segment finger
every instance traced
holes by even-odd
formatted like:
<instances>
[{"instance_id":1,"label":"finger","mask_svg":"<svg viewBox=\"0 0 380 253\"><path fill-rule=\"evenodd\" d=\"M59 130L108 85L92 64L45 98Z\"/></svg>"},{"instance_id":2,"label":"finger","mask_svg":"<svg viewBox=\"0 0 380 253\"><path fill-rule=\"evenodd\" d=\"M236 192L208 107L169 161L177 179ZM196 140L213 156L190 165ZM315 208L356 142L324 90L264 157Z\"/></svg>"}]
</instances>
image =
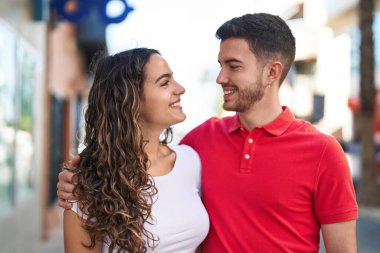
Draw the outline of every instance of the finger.
<instances>
[{"instance_id":1,"label":"finger","mask_svg":"<svg viewBox=\"0 0 380 253\"><path fill-rule=\"evenodd\" d=\"M65 201L69 201L71 202L76 199L75 198L71 193L69 193L62 191L58 190L57 193L58 198L63 200Z\"/></svg>"},{"instance_id":2,"label":"finger","mask_svg":"<svg viewBox=\"0 0 380 253\"><path fill-rule=\"evenodd\" d=\"M77 182L77 178L73 177L75 176L76 169L77 169L76 167L72 167L72 170L70 171L67 170L66 173L63 174L63 180L64 178L63 182L68 182L66 183L74 184L74 186Z\"/></svg>"},{"instance_id":3,"label":"finger","mask_svg":"<svg viewBox=\"0 0 380 253\"><path fill-rule=\"evenodd\" d=\"M71 171L66 170L65 172L64 170L65 174L64 172L63 177L64 181L68 182L72 182L74 175L75 174Z\"/></svg>"},{"instance_id":4,"label":"finger","mask_svg":"<svg viewBox=\"0 0 380 253\"><path fill-rule=\"evenodd\" d=\"M74 167L77 167L79 164L81 160L80 156L74 156L70 161L69 163Z\"/></svg>"},{"instance_id":5,"label":"finger","mask_svg":"<svg viewBox=\"0 0 380 253\"><path fill-rule=\"evenodd\" d=\"M60 199L68 201L68 200L72 201L70 200L75 200L75 198L73 194L72 193L59 190L57 190L57 195L59 199L60 197Z\"/></svg>"},{"instance_id":6,"label":"finger","mask_svg":"<svg viewBox=\"0 0 380 253\"><path fill-rule=\"evenodd\" d=\"M67 182L68 183L72 183L73 178L74 174L74 173L65 169L66 170L61 171L58 176L59 181L63 182L63 183Z\"/></svg>"},{"instance_id":7,"label":"finger","mask_svg":"<svg viewBox=\"0 0 380 253\"><path fill-rule=\"evenodd\" d=\"M72 203L64 201L65 200L59 199L58 200L58 205L62 208L67 209L71 209L72 207Z\"/></svg>"},{"instance_id":8,"label":"finger","mask_svg":"<svg viewBox=\"0 0 380 253\"><path fill-rule=\"evenodd\" d=\"M61 191L72 194L73 190L75 186L73 184L65 182L60 182L60 180L57 184L57 188L60 192Z\"/></svg>"},{"instance_id":9,"label":"finger","mask_svg":"<svg viewBox=\"0 0 380 253\"><path fill-rule=\"evenodd\" d=\"M71 160L63 164L62 171L66 171L64 170L71 172L75 172L77 168L77 165L73 164Z\"/></svg>"}]
</instances>

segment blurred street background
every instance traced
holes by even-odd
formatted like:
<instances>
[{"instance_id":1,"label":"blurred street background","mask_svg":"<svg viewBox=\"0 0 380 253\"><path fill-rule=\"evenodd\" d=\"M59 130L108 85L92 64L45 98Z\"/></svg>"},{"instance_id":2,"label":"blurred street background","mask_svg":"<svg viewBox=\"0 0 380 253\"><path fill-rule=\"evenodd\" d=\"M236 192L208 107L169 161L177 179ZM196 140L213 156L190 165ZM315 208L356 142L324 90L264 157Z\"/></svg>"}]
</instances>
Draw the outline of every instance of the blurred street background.
<instances>
[{"instance_id":1,"label":"blurred street background","mask_svg":"<svg viewBox=\"0 0 380 253\"><path fill-rule=\"evenodd\" d=\"M360 217L358 221L358 241L360 253L380 253L380 7L380 0L137 0L0 0L0 253L63 253L62 210L57 207L56 191L57 177L62 163L68 161L71 155L76 153L83 137L83 114L92 77L88 67L96 51L104 50L111 54L134 47L149 47L158 49L169 63L178 82L187 89L181 103L187 116L186 121L174 127L176 143L188 131L210 117L229 115L221 109L222 91L215 82L219 67L217 60L219 42L214 35L217 28L228 19L248 13L266 12L278 15L287 21L296 38L297 51L295 63L280 89L281 103L291 108L297 117L311 121L320 131L333 136L341 143L349 162L360 209Z\"/></svg>"}]
</instances>

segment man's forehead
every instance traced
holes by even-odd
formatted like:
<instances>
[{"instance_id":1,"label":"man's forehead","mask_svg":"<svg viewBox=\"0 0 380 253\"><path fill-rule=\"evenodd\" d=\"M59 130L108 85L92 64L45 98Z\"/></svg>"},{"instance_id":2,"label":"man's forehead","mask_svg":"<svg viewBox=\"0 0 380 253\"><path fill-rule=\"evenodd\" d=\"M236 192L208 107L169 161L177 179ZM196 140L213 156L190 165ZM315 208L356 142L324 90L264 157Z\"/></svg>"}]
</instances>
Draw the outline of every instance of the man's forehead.
<instances>
[{"instance_id":1,"label":"man's forehead","mask_svg":"<svg viewBox=\"0 0 380 253\"><path fill-rule=\"evenodd\" d=\"M254 56L253 52L250 49L247 43L245 41L244 43L240 41L231 41L233 40L227 41L228 40L221 42L218 55L218 61L224 61L222 62L229 61L241 61L248 56Z\"/></svg>"},{"instance_id":2,"label":"man's forehead","mask_svg":"<svg viewBox=\"0 0 380 253\"><path fill-rule=\"evenodd\" d=\"M241 53L245 54L249 52L251 52L249 45L245 40L241 39L228 39L226 40L221 42L220 45L219 51L219 55L224 54L237 54Z\"/></svg>"}]
</instances>

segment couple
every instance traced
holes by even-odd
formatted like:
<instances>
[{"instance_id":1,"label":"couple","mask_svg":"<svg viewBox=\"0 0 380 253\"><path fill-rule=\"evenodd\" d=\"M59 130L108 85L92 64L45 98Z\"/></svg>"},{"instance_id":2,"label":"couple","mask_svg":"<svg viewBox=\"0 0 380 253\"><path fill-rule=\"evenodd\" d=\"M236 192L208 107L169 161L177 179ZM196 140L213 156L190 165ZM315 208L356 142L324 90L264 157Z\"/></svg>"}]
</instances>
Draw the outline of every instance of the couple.
<instances>
[{"instance_id":1,"label":"couple","mask_svg":"<svg viewBox=\"0 0 380 253\"><path fill-rule=\"evenodd\" d=\"M177 252L234 253L257 252L318 252L321 228L327 252L356 252L356 222L358 212L352 180L345 156L338 143L331 137L321 134L310 123L295 119L288 107L281 107L278 95L280 86L294 61L295 51L295 40L287 24L277 16L260 13L246 15L229 20L217 30L216 37L221 40L218 58L221 68L216 81L224 91L224 109L237 112L235 116L220 119L212 118L195 128L182 139L180 145L167 145L171 133L170 126L186 119L180 105L180 96L186 91L173 78L173 73L158 51L144 48L130 50L99 60L95 72L94 82L89 95L89 103L85 118L86 126L85 149L70 167L75 173L64 170L59 176L58 193L60 206L65 207L64 222L65 252L120 252ZM77 199L73 205L67 200Z\"/></svg>"}]
</instances>

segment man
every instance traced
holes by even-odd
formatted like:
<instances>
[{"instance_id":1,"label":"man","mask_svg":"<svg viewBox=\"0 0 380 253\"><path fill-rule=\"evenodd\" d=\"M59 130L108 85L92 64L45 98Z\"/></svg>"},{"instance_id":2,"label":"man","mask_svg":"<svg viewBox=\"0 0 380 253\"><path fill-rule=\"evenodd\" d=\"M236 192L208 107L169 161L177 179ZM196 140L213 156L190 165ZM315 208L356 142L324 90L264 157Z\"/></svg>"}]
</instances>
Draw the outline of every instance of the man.
<instances>
[{"instance_id":1,"label":"man","mask_svg":"<svg viewBox=\"0 0 380 253\"><path fill-rule=\"evenodd\" d=\"M181 143L192 146L200 155L202 162L202 197L211 221L210 231L204 242L203 249L205 253L276 252L318 252L320 238L319 233L321 228L327 252L357 252L356 237L356 221L358 212L352 180L345 156L336 140L317 131L310 123L296 119L287 107L281 107L278 94L280 86L287 74L294 60L295 52L295 40L289 28L281 18L268 14L249 14L227 21L217 31L216 36L221 40L218 58L221 68L217 80L224 92L224 109L237 112L235 116L220 119L212 118L197 127L184 137ZM61 199L67 199L70 194L64 193L63 188L71 188L67 185L58 184L58 194ZM66 181L71 176L67 173L62 173L59 181ZM65 206L61 200L61 206Z\"/></svg>"}]
</instances>

